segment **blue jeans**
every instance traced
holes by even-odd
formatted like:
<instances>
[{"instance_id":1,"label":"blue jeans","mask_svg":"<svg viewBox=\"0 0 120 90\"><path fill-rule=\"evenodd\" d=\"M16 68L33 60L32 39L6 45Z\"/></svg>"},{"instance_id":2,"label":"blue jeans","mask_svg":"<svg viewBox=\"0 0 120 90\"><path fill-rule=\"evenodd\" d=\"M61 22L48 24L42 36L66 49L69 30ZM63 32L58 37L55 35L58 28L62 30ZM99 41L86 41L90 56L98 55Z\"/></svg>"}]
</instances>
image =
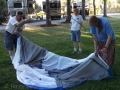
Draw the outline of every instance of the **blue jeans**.
<instances>
[{"instance_id":1,"label":"blue jeans","mask_svg":"<svg viewBox=\"0 0 120 90\"><path fill-rule=\"evenodd\" d=\"M72 31L71 29L71 40L74 41L80 42L81 40L81 34L80 30Z\"/></svg>"},{"instance_id":2,"label":"blue jeans","mask_svg":"<svg viewBox=\"0 0 120 90\"><path fill-rule=\"evenodd\" d=\"M17 42L17 35L14 35L6 31L5 31L4 35L5 41L5 46L7 50L13 50L15 48L16 50Z\"/></svg>"}]
</instances>

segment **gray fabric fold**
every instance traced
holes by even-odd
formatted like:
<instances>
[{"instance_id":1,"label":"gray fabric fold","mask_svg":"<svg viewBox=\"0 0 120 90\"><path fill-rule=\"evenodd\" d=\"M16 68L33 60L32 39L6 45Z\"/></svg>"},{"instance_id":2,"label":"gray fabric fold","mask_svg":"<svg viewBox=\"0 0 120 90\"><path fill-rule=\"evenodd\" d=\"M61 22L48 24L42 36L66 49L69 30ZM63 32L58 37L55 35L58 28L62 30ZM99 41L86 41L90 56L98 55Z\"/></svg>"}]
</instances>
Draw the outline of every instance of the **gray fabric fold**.
<instances>
[{"instance_id":1,"label":"gray fabric fold","mask_svg":"<svg viewBox=\"0 0 120 90\"><path fill-rule=\"evenodd\" d=\"M42 61L44 58L47 52L47 50L34 44L34 43L28 41L25 37L21 36L20 35L21 40L20 38L21 42L20 40L21 48L21 49L20 53L21 51L20 56L21 60L20 63L23 64L23 63L26 64L31 64L29 63L34 64L32 63L37 64L38 64L38 62Z\"/></svg>"},{"instance_id":2,"label":"gray fabric fold","mask_svg":"<svg viewBox=\"0 0 120 90\"><path fill-rule=\"evenodd\" d=\"M57 74L56 78L55 76L57 84L58 86L62 86L61 85L65 88L67 88L72 87L80 83L81 82L88 80L100 80L109 76L109 72L103 67L97 63L92 59L89 59L87 63L86 61L83 65L80 64L72 69L71 71L61 74ZM54 76L53 74L52 76Z\"/></svg>"},{"instance_id":3,"label":"gray fabric fold","mask_svg":"<svg viewBox=\"0 0 120 90\"><path fill-rule=\"evenodd\" d=\"M20 45L21 45L20 58L21 59L20 63L23 64L23 63L26 64L33 66L38 66L36 67L40 68L40 65L45 69L48 71L50 76L55 78L58 86L63 86L65 88L71 87L76 85L80 83L81 82L88 80L100 80L105 78L109 76L110 76L108 71L106 70L110 68L109 67L104 61L99 58L101 57L97 57L94 55L90 56L89 58L81 59L80 60L80 61L76 59L72 59L67 57L60 56L56 54L50 52L45 49L34 44L30 42L22 36L19 37L21 38Z\"/></svg>"}]
</instances>

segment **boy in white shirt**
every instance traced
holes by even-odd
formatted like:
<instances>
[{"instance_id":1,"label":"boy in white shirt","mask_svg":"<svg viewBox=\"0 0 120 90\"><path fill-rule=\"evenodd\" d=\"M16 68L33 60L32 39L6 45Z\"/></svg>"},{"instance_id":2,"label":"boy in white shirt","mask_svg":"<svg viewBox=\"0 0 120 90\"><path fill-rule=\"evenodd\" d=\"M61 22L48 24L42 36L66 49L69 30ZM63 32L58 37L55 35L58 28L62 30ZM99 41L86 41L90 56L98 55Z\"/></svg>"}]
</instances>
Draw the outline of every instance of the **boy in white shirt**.
<instances>
[{"instance_id":1,"label":"boy in white shirt","mask_svg":"<svg viewBox=\"0 0 120 90\"><path fill-rule=\"evenodd\" d=\"M73 41L74 49L72 53L73 54L77 52L77 50L76 45L78 41L79 47L78 55L79 54L83 53L82 52L82 45L81 38L81 34L80 29L81 31L83 19L81 15L79 15L79 13L78 9L74 9L74 14L71 19L71 24L72 22L71 29L71 40Z\"/></svg>"},{"instance_id":2,"label":"boy in white shirt","mask_svg":"<svg viewBox=\"0 0 120 90\"><path fill-rule=\"evenodd\" d=\"M23 12L22 11L18 11L16 16L10 18L8 22L7 26L5 30L5 36L4 34L5 38L5 46L9 53L11 60L13 60L15 51L14 52L14 47L16 50L17 42L17 38L19 33L20 35L25 27L25 25L24 24L30 20L25 19L24 21L23 18Z\"/></svg>"}]
</instances>

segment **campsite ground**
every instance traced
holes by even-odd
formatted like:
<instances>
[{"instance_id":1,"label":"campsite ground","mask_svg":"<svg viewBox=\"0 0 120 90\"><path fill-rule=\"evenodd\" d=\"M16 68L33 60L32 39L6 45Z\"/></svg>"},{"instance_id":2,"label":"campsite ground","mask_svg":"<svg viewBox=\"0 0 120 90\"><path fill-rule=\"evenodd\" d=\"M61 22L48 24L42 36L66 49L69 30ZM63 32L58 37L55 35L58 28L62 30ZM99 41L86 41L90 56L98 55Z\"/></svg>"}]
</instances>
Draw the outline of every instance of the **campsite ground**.
<instances>
[{"instance_id":1,"label":"campsite ground","mask_svg":"<svg viewBox=\"0 0 120 90\"><path fill-rule=\"evenodd\" d=\"M23 33L23 34L26 38L32 42L53 52L60 55L65 56L72 58L78 59L87 57L89 54L93 52L93 41L91 37L88 32L89 30L88 22L86 21L83 23L88 30L87 32L83 27L82 32L83 51L83 52L81 55L75 54L72 55L71 53L73 49L73 46L71 41L70 40L70 24L61 24L61 26L52 27L46 28L48 27L44 27L44 28L36 26L32 27L27 27ZM120 18L107 18L110 20L111 24L115 31L117 37L116 44L116 61L114 67L112 67L112 70L116 72L116 75L114 72L115 77L114 79L110 79L98 81L88 81L88 82L73 89L70 90L120 90L120 59L119 61L120 57L120 30L119 32L120 26ZM18 81L17 82L16 74L8 54L4 47L4 35L2 31L0 31L0 90L32 90L28 88L27 88Z\"/></svg>"}]
</instances>

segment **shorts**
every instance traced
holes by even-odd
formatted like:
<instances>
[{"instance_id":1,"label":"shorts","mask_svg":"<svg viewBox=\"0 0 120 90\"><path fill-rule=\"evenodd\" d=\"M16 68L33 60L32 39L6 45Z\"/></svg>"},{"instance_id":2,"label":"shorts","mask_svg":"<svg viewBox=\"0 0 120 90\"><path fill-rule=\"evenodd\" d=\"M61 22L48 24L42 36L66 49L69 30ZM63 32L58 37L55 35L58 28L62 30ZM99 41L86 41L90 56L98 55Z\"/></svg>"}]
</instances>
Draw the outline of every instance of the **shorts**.
<instances>
[{"instance_id":1,"label":"shorts","mask_svg":"<svg viewBox=\"0 0 120 90\"><path fill-rule=\"evenodd\" d=\"M7 50L13 50L15 48L16 50L17 44L17 35L14 35L10 33L7 31L5 31L4 36L5 42L5 46Z\"/></svg>"},{"instance_id":2,"label":"shorts","mask_svg":"<svg viewBox=\"0 0 120 90\"><path fill-rule=\"evenodd\" d=\"M71 29L71 41L75 41L80 42L81 40L81 34L80 30L72 31Z\"/></svg>"}]
</instances>

